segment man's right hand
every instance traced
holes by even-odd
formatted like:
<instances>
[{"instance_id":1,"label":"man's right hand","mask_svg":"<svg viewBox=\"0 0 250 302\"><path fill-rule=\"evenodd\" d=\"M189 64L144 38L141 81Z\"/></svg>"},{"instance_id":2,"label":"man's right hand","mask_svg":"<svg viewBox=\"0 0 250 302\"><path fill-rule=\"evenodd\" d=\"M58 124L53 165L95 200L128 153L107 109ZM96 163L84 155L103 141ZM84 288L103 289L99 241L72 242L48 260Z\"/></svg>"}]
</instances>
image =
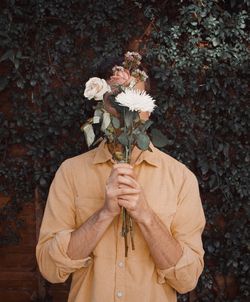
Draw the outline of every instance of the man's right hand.
<instances>
[{"instance_id":1,"label":"man's right hand","mask_svg":"<svg viewBox=\"0 0 250 302\"><path fill-rule=\"evenodd\" d=\"M135 178L133 170L133 167L128 164L124 163L114 164L111 173L106 183L105 192L105 203L103 209L110 215L114 217L120 214L121 208L118 202L120 195L129 194L136 194L139 190L133 189L133 183L131 183L130 179L125 176L130 176L131 178Z\"/></svg>"}]
</instances>

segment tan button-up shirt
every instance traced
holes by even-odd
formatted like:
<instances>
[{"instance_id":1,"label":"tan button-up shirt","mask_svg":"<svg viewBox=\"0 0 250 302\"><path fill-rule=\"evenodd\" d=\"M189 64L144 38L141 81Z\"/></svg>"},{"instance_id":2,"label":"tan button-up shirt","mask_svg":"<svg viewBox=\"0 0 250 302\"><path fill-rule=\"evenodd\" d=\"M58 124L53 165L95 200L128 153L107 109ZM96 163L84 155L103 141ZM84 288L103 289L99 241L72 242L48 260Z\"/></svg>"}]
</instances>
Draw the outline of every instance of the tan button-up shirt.
<instances>
[{"instance_id":1,"label":"tan button-up shirt","mask_svg":"<svg viewBox=\"0 0 250 302\"><path fill-rule=\"evenodd\" d=\"M182 257L175 266L161 271L155 266L147 245L138 226L135 224L134 236L135 244L135 251L129 250L128 258L124 254L124 241L121 235L121 217L116 217L108 228L92 253L87 259L71 260L66 253L72 231L78 228L94 213L103 206L105 185L106 181L110 174L113 163L106 144L102 142L98 148L64 161L58 170L51 185L37 246L37 259L41 273L51 283L64 282L72 272L73 273L68 302L112 302L116 301L137 302L176 302L176 291L183 293L194 288L203 269L203 252L201 237L205 222L197 180L193 173L184 165L168 155L153 147L152 152L146 151L141 154L134 167L135 174L145 193L147 201L150 206L163 222L176 240L181 244L183 251Z\"/></svg>"}]
</instances>

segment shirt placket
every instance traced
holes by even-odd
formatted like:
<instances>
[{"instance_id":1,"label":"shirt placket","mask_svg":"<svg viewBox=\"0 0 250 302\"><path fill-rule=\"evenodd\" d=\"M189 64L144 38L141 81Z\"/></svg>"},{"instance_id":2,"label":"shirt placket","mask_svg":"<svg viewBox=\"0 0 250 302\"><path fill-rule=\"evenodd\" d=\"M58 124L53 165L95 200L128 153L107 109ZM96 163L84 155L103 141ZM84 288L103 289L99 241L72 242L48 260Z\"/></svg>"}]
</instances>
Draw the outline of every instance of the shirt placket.
<instances>
[{"instance_id":1,"label":"shirt placket","mask_svg":"<svg viewBox=\"0 0 250 302\"><path fill-rule=\"evenodd\" d=\"M115 275L115 301L119 302L120 301L125 301L126 290L125 285L126 284L125 275L126 264L125 251L124 239L121 234L122 226L122 216L121 214L118 220L117 234L117 244L116 248L117 254L116 254Z\"/></svg>"}]
</instances>

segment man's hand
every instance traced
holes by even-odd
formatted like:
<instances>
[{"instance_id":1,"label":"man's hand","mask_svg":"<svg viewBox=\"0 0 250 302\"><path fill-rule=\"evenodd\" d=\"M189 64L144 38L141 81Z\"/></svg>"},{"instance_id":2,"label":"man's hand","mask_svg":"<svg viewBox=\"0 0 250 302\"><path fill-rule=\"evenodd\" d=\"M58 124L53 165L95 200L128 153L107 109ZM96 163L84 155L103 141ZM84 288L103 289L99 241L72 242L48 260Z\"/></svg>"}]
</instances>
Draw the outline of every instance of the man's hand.
<instances>
[{"instance_id":1,"label":"man's hand","mask_svg":"<svg viewBox=\"0 0 250 302\"><path fill-rule=\"evenodd\" d=\"M141 190L138 186L135 186L134 174L132 166L128 164L121 163L119 164L115 164L107 181L105 191L105 203L103 209L112 216L116 216L120 213L121 209L122 203L129 199L132 203L132 200L136 200Z\"/></svg>"},{"instance_id":2,"label":"man's hand","mask_svg":"<svg viewBox=\"0 0 250 302\"><path fill-rule=\"evenodd\" d=\"M106 201L105 205L109 212L115 216L119 214L121 207L125 207L130 215L132 217L138 222L143 222L147 221L151 218L152 212L146 201L143 191L140 185L137 181L132 167L128 164L116 164L113 168L110 176L107 182L106 189Z\"/></svg>"}]
</instances>

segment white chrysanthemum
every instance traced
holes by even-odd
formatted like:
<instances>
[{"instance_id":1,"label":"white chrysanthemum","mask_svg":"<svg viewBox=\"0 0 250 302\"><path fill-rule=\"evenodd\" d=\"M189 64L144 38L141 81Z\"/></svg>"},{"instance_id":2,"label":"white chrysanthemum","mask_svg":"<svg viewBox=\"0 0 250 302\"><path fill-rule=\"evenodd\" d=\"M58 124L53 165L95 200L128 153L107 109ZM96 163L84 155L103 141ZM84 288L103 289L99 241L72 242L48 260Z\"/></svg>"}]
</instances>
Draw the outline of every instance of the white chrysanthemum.
<instances>
[{"instance_id":1,"label":"white chrysanthemum","mask_svg":"<svg viewBox=\"0 0 250 302\"><path fill-rule=\"evenodd\" d=\"M134 111L145 112L149 112L151 113L154 109L156 105L155 104L155 100L149 95L144 91L137 90L131 89L125 89L125 91L117 95L116 98L117 103L121 105L129 108L129 110Z\"/></svg>"}]
</instances>

